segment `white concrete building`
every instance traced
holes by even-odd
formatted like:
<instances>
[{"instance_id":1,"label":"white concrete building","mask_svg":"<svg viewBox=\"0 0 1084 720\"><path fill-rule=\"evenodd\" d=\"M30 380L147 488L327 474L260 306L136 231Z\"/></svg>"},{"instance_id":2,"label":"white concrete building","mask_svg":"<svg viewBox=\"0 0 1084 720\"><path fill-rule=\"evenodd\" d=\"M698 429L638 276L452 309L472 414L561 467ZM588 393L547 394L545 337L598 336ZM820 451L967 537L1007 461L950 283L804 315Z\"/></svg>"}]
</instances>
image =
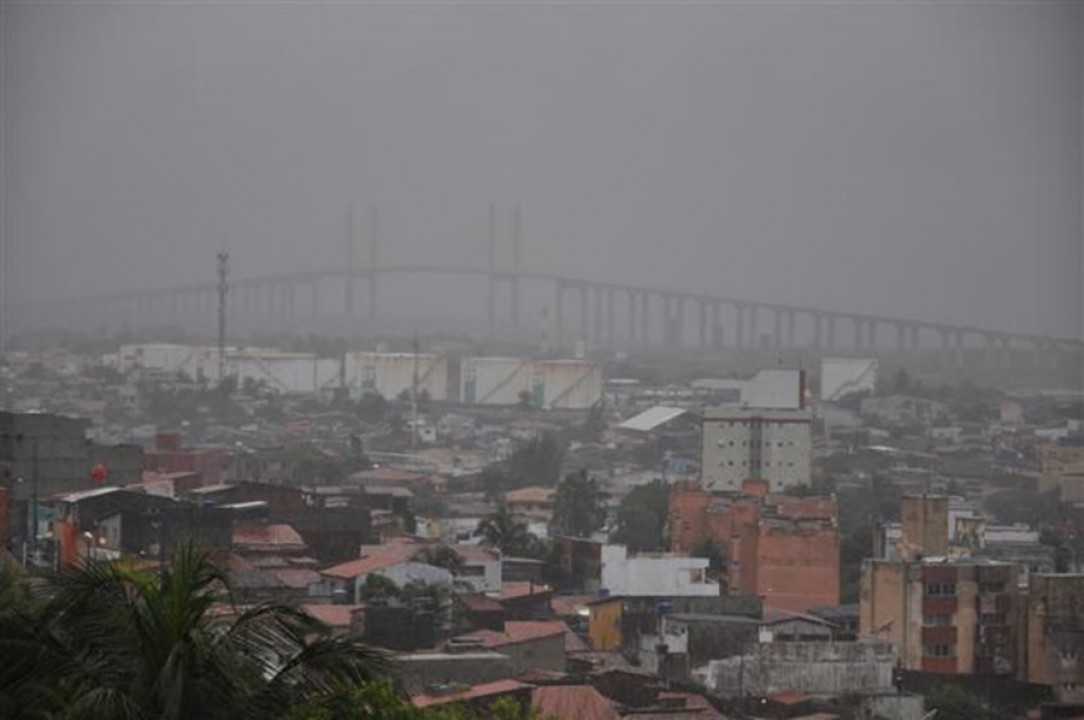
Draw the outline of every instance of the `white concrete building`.
<instances>
[{"instance_id":1,"label":"white concrete building","mask_svg":"<svg viewBox=\"0 0 1084 720\"><path fill-rule=\"evenodd\" d=\"M806 395L806 379L804 370L780 368L769 368L758 371L753 377L746 379L699 379L691 382L690 386L695 390L731 396L732 400L723 401L726 405L731 406L785 410L805 407Z\"/></svg>"},{"instance_id":2,"label":"white concrete building","mask_svg":"<svg viewBox=\"0 0 1084 720\"><path fill-rule=\"evenodd\" d=\"M702 422L702 452L701 463L702 481L707 488L719 491L739 491L744 479L759 478L769 481L772 493L797 485L808 484L811 478L812 448L812 413L807 410L764 410L715 408L704 410Z\"/></svg>"},{"instance_id":3,"label":"white concrete building","mask_svg":"<svg viewBox=\"0 0 1084 720\"><path fill-rule=\"evenodd\" d=\"M698 558L667 553L654 553L629 556L625 545L604 545L601 550L601 588L613 596L719 596L720 584L707 581L706 574L709 562L706 558Z\"/></svg>"}]
</instances>

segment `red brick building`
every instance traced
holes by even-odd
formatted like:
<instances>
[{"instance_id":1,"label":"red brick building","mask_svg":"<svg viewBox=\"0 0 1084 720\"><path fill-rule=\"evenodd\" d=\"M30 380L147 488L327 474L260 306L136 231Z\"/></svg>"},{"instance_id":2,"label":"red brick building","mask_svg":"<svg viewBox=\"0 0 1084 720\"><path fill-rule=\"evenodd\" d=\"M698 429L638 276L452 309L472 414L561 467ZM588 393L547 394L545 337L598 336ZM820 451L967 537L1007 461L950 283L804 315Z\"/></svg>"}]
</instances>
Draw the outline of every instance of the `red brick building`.
<instances>
[{"instance_id":1,"label":"red brick building","mask_svg":"<svg viewBox=\"0 0 1084 720\"><path fill-rule=\"evenodd\" d=\"M748 479L743 486L744 494L739 496L717 496L694 484L673 485L670 496L669 520L671 552L690 552L701 546L709 537L723 554L725 587L728 594L760 596L766 606L801 612L813 607L838 605L840 589L838 513L835 499L825 497L795 497L768 494L766 481Z\"/></svg>"}]
</instances>

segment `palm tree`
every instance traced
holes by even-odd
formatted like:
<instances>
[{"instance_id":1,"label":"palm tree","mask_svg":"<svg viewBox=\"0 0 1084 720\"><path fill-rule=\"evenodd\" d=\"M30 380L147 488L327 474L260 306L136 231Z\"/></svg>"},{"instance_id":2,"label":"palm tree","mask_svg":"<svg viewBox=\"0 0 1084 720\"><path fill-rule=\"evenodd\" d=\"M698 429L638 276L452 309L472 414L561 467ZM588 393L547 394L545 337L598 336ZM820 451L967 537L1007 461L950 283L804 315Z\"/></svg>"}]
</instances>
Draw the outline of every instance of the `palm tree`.
<instances>
[{"instance_id":1,"label":"palm tree","mask_svg":"<svg viewBox=\"0 0 1084 720\"><path fill-rule=\"evenodd\" d=\"M517 521L503 504L498 507L497 511L484 518L479 522L477 530L483 539L483 543L491 547L498 548L503 555L509 555L513 556L525 554L531 545L531 535L527 530L526 525Z\"/></svg>"},{"instance_id":2,"label":"palm tree","mask_svg":"<svg viewBox=\"0 0 1084 720\"><path fill-rule=\"evenodd\" d=\"M33 717L162 719L201 718L276 718L297 704L384 675L388 663L380 653L352 639L331 637L327 627L299 610L271 603L246 609L234 606L225 574L202 553L182 545L169 568L157 575L119 563L88 563L50 577L38 602L5 602L0 609L0 717Z\"/></svg>"}]
</instances>

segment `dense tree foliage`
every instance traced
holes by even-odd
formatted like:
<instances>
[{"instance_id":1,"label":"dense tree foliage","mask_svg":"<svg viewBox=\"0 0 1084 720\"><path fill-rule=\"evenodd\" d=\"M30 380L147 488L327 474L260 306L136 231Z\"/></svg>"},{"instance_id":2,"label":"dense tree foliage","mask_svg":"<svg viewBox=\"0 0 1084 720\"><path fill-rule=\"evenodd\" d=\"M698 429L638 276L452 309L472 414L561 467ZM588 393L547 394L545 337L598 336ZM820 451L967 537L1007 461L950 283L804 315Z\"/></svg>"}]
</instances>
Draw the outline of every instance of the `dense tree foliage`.
<instances>
[{"instance_id":1,"label":"dense tree foliage","mask_svg":"<svg viewBox=\"0 0 1084 720\"><path fill-rule=\"evenodd\" d=\"M858 589L862 560L872 556L874 532L880 522L898 520L903 493L887 476L880 473L873 473L866 485L859 487L843 487L837 494L841 544L841 599L844 604L858 601Z\"/></svg>"},{"instance_id":2,"label":"dense tree foliage","mask_svg":"<svg viewBox=\"0 0 1084 720\"><path fill-rule=\"evenodd\" d=\"M617 527L611 539L615 542L624 544L633 552L641 552L663 550L666 545L665 532L669 508L669 485L659 479L633 488L621 501L617 511Z\"/></svg>"},{"instance_id":3,"label":"dense tree foliage","mask_svg":"<svg viewBox=\"0 0 1084 720\"><path fill-rule=\"evenodd\" d=\"M279 718L291 707L331 693L339 687L360 685L384 674L389 667L382 654L352 639L332 637L330 630L311 617L290 607L269 604L243 609L232 606L226 575L202 554L189 547L180 548L169 567L157 575L122 564L93 562L49 576L38 595L22 588L27 580L6 574L0 598L0 714L4 718L230 718Z\"/></svg>"},{"instance_id":4,"label":"dense tree foliage","mask_svg":"<svg viewBox=\"0 0 1084 720\"><path fill-rule=\"evenodd\" d=\"M476 714L463 704L454 702L433 707L419 708L404 698L389 681L370 684L325 698L295 709L288 714L286 720L470 720L483 716L489 720L544 720L537 711L526 712L518 702L509 697L498 698L484 707L483 715Z\"/></svg>"},{"instance_id":5,"label":"dense tree foliage","mask_svg":"<svg viewBox=\"0 0 1084 720\"><path fill-rule=\"evenodd\" d=\"M606 518L606 511L603 505L601 492L596 479L583 471L568 474L558 486L555 494L553 515L550 525L550 532L554 535L568 535L576 537L589 537L604 526Z\"/></svg>"},{"instance_id":6,"label":"dense tree foliage","mask_svg":"<svg viewBox=\"0 0 1084 720\"><path fill-rule=\"evenodd\" d=\"M527 525L519 521L511 514L505 506L501 505L496 512L484 518L479 522L477 530L485 545L499 549L503 555L512 556L529 556L536 553L537 538L528 532Z\"/></svg>"}]
</instances>

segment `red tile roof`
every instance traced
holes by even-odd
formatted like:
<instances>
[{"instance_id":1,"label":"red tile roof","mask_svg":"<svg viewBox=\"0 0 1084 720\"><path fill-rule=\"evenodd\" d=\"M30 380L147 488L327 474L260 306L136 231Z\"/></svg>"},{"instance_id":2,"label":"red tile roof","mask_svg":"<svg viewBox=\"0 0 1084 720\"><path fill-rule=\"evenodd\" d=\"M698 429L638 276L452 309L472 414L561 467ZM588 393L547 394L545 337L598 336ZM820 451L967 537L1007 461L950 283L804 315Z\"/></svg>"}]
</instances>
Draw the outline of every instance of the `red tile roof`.
<instances>
[{"instance_id":1,"label":"red tile roof","mask_svg":"<svg viewBox=\"0 0 1084 720\"><path fill-rule=\"evenodd\" d=\"M597 598L593 595L557 595L551 598L550 603L552 609L555 614L562 617L570 617L578 615L579 611L587 608L587 603Z\"/></svg>"},{"instance_id":2,"label":"red tile roof","mask_svg":"<svg viewBox=\"0 0 1084 720\"><path fill-rule=\"evenodd\" d=\"M528 581L517 581L513 582L502 582L500 600L507 600L541 594L550 593L551 589L549 586Z\"/></svg>"},{"instance_id":3,"label":"red tile roof","mask_svg":"<svg viewBox=\"0 0 1084 720\"><path fill-rule=\"evenodd\" d=\"M504 631L482 630L462 635L459 639L469 639L479 641L484 648L494 648L531 641L556 635L569 633L569 627L562 621L507 621L504 626Z\"/></svg>"},{"instance_id":4,"label":"red tile roof","mask_svg":"<svg viewBox=\"0 0 1084 720\"><path fill-rule=\"evenodd\" d=\"M417 707L423 708L431 706L464 701L489 696L506 694L531 688L530 685L513 680L502 680L498 681L471 686L460 692L454 692L438 695L417 695L412 698L412 703Z\"/></svg>"},{"instance_id":5,"label":"red tile roof","mask_svg":"<svg viewBox=\"0 0 1084 720\"><path fill-rule=\"evenodd\" d=\"M234 527L232 538L233 545L255 550L305 549L306 545L300 535L290 524L281 523L265 525L239 525Z\"/></svg>"},{"instance_id":6,"label":"red tile roof","mask_svg":"<svg viewBox=\"0 0 1084 720\"><path fill-rule=\"evenodd\" d=\"M332 628L344 628L350 626L352 614L357 610L364 607L364 605L352 604L306 603L300 606L308 614Z\"/></svg>"},{"instance_id":7,"label":"red tile roof","mask_svg":"<svg viewBox=\"0 0 1084 720\"><path fill-rule=\"evenodd\" d=\"M620 720L620 716L610 701L589 685L572 685L568 686L555 685L535 687L532 693L532 707L543 716L554 716L560 718L574 718L578 720Z\"/></svg>"},{"instance_id":8,"label":"red tile roof","mask_svg":"<svg viewBox=\"0 0 1084 720\"><path fill-rule=\"evenodd\" d=\"M485 612L502 611L503 607L499 602L494 599L482 594L472 594L468 595L461 595L457 597L466 609L477 612Z\"/></svg>"},{"instance_id":9,"label":"red tile roof","mask_svg":"<svg viewBox=\"0 0 1084 720\"><path fill-rule=\"evenodd\" d=\"M406 553L397 550L396 546L390 546L379 552L375 552L355 560L346 562L323 570L321 575L338 579L352 579L409 561L414 553Z\"/></svg>"},{"instance_id":10,"label":"red tile roof","mask_svg":"<svg viewBox=\"0 0 1084 720\"><path fill-rule=\"evenodd\" d=\"M272 574L277 578L285 585L290 588L297 589L306 588L320 581L321 577L319 573L310 568L276 568L271 570Z\"/></svg>"},{"instance_id":11,"label":"red tile roof","mask_svg":"<svg viewBox=\"0 0 1084 720\"><path fill-rule=\"evenodd\" d=\"M429 476L420 473L393 467L379 467L373 469L362 471L357 473L352 477L363 481L376 482L419 482L427 480Z\"/></svg>"},{"instance_id":12,"label":"red tile roof","mask_svg":"<svg viewBox=\"0 0 1084 720\"><path fill-rule=\"evenodd\" d=\"M461 543L463 544L453 544L449 546L452 550L468 564L474 564L491 562L500 559L500 554L498 550L480 545Z\"/></svg>"}]
</instances>

